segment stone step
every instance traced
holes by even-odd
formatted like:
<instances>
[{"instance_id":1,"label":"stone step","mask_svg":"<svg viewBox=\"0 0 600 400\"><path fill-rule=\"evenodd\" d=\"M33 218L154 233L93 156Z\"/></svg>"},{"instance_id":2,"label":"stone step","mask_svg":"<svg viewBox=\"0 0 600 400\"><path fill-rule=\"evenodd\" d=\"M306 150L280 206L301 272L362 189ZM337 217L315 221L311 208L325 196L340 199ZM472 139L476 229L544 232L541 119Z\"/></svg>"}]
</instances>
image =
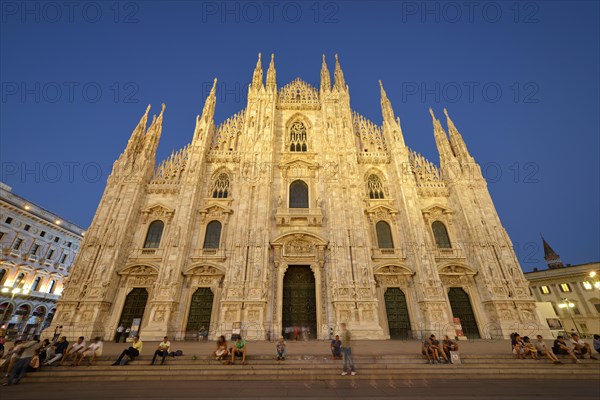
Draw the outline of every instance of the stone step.
<instances>
[{"instance_id":1,"label":"stone step","mask_svg":"<svg viewBox=\"0 0 600 400\"><path fill-rule=\"evenodd\" d=\"M399 370L372 370L358 369L358 373L355 377L341 376L339 369L328 371L306 371L302 373L291 370L272 371L250 370L211 371L204 373L197 371L177 371L177 374L167 373L161 370L159 374L150 374L146 371L125 371L117 374L94 371L84 374L73 374L65 375L34 373L29 375L24 379L28 382L71 382L75 380L80 381L152 381L163 380L171 382L179 380L216 381L247 380L272 381L283 380L303 381L307 382L343 379L380 380L449 378L454 379L543 379L596 380L600 379L597 371L586 371L578 368L572 369L566 369L558 368L554 371L542 371L527 369L518 370L512 369L491 369L487 370L473 369L463 369L459 370L441 369L433 367L428 370L418 371L413 369Z\"/></svg>"}]
</instances>

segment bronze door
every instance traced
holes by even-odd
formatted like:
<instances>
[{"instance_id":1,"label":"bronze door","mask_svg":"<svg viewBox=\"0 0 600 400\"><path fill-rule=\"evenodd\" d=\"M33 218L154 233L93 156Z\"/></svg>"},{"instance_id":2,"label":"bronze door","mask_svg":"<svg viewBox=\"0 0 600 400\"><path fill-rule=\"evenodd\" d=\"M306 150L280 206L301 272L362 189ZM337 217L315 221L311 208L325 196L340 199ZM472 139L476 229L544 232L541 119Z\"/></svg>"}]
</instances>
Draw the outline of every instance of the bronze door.
<instances>
[{"instance_id":1,"label":"bronze door","mask_svg":"<svg viewBox=\"0 0 600 400\"><path fill-rule=\"evenodd\" d=\"M315 277L309 266L289 266L285 274L283 282L282 326L283 330L282 335L290 340L294 338L294 332L299 333L299 339L303 338L303 334L309 338L316 338L316 306Z\"/></svg>"},{"instance_id":2,"label":"bronze door","mask_svg":"<svg viewBox=\"0 0 600 400\"><path fill-rule=\"evenodd\" d=\"M411 338L411 330L410 319L406 299L404 293L398 288L388 288L384 295L385 302L388 321L389 333L391 339L407 339Z\"/></svg>"},{"instance_id":3,"label":"bronze door","mask_svg":"<svg viewBox=\"0 0 600 400\"><path fill-rule=\"evenodd\" d=\"M450 288L448 295L452 311L453 317L460 318L460 321L464 335L468 338L480 338L480 334L478 329L477 324L469 297L467 293L461 288Z\"/></svg>"},{"instance_id":4,"label":"bronze door","mask_svg":"<svg viewBox=\"0 0 600 400\"><path fill-rule=\"evenodd\" d=\"M134 319L138 318L141 320L143 317L148 297L148 293L145 288L134 288L126 297L121 317L119 321L119 325L125 327L131 327Z\"/></svg>"},{"instance_id":5,"label":"bronze door","mask_svg":"<svg viewBox=\"0 0 600 400\"><path fill-rule=\"evenodd\" d=\"M210 288L203 287L197 289L192 296L186 328L186 332L191 334L190 336L197 335L200 330L209 331L214 296Z\"/></svg>"}]
</instances>

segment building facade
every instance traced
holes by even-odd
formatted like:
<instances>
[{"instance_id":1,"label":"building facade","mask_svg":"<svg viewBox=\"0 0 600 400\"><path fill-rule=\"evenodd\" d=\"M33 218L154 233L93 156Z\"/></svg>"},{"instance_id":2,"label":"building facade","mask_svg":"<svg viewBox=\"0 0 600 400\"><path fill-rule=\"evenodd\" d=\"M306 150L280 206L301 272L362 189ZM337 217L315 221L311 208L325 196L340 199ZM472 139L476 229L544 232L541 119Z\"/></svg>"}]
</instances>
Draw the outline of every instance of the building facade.
<instances>
[{"instance_id":1,"label":"building facade","mask_svg":"<svg viewBox=\"0 0 600 400\"><path fill-rule=\"evenodd\" d=\"M246 108L215 126L216 81L197 120L190 143L155 166L155 153L161 134L165 106L147 128L149 106L115 164L54 319L76 333L112 336L119 325L133 326L145 340L162 338L166 334L177 339L196 336L196 331L206 329L211 338L238 329L253 340L303 330L310 338L325 338L342 322L347 322L356 338L374 339L419 337L432 332L455 333L454 318L459 318L466 337L507 337L516 325L537 322L535 305L509 239L499 219L481 171L446 112L448 134L430 109L440 159L440 168L406 146L400 123L381 85L382 125L377 125L351 109L349 91L337 55L332 79L323 56L320 90L298 78L281 88L277 84L273 56L264 79L260 55L249 88Z\"/></svg>"},{"instance_id":2,"label":"building facade","mask_svg":"<svg viewBox=\"0 0 600 400\"><path fill-rule=\"evenodd\" d=\"M14 194L9 186L0 183L0 241L2 252L0 264L0 327L11 334L30 337L41 332L46 327L50 325L56 310L56 303L59 298L82 239L84 230L22 197Z\"/></svg>"},{"instance_id":3,"label":"building facade","mask_svg":"<svg viewBox=\"0 0 600 400\"><path fill-rule=\"evenodd\" d=\"M595 262L576 265L564 265L558 256L545 240L543 240L546 261L549 269L540 270L536 269L532 272L524 274L530 283L531 291L536 301L551 303L555 313L559 316L563 329L568 332L575 331L586 336L600 333L600 262Z\"/></svg>"}]
</instances>

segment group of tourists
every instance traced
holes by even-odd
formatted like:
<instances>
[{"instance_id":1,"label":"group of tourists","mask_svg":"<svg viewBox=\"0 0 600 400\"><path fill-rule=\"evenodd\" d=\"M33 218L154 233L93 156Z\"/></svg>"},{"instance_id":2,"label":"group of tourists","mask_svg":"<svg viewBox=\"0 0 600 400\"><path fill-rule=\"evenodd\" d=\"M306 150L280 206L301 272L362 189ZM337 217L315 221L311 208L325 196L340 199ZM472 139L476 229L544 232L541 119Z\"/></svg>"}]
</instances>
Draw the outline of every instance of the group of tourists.
<instances>
[{"instance_id":1,"label":"group of tourists","mask_svg":"<svg viewBox=\"0 0 600 400\"><path fill-rule=\"evenodd\" d=\"M38 370L43 366L60 365L62 366L71 361L71 366L76 366L81 365L87 358L90 366L97 358L102 355L103 344L100 337L91 338L91 343L87 346L83 336L80 337L74 342L70 346L66 336L53 337L53 341L46 339L40 341L38 335L34 339L27 341L19 340L15 340L11 349L6 354L2 354L3 358L1 361L2 371L7 379L3 386L18 384L28 372L34 372ZM3 343L4 348L5 338L2 337Z\"/></svg>"},{"instance_id":2,"label":"group of tourists","mask_svg":"<svg viewBox=\"0 0 600 400\"><path fill-rule=\"evenodd\" d=\"M451 352L457 352L459 348L458 344L445 335L442 341L437 340L435 335L431 334L430 336L421 342L421 352L427 359L427 364L447 363L451 363Z\"/></svg>"},{"instance_id":3,"label":"group of tourists","mask_svg":"<svg viewBox=\"0 0 600 400\"><path fill-rule=\"evenodd\" d=\"M536 335L536 341L532 343L529 337L526 336L522 337L516 332L511 335L512 352L520 359L525 359L529 356L532 359L539 359L544 356L548 357L555 364L564 364L558 359L557 355L565 355L570 357L574 363L582 363L579 359L587 355L591 359L598 360L592 353L592 349L590 345L582 340L577 333L571 333L570 346L566 341L564 337L560 335L555 339L552 348L547 347L541 335ZM594 347L596 352L600 353L600 335L594 335Z\"/></svg>"}]
</instances>

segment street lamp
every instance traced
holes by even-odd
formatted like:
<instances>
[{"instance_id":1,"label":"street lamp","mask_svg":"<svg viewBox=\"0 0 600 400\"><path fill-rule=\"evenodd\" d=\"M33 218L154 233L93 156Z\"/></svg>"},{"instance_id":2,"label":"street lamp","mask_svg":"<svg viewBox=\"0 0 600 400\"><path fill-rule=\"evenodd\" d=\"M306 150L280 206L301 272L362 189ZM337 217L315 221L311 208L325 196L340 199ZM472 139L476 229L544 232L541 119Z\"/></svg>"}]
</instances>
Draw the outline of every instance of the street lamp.
<instances>
[{"instance_id":1,"label":"street lamp","mask_svg":"<svg viewBox=\"0 0 600 400\"><path fill-rule=\"evenodd\" d=\"M593 287L599 290L600 290L600 280L596 271L593 271L589 273L589 277L593 280Z\"/></svg>"},{"instance_id":2,"label":"street lamp","mask_svg":"<svg viewBox=\"0 0 600 400\"><path fill-rule=\"evenodd\" d=\"M561 303L559 304L559 308L566 308L574 326L578 336L581 336L577 325L572 314L571 309L575 307L575 306L576 305L566 298L563 298Z\"/></svg>"}]
</instances>

